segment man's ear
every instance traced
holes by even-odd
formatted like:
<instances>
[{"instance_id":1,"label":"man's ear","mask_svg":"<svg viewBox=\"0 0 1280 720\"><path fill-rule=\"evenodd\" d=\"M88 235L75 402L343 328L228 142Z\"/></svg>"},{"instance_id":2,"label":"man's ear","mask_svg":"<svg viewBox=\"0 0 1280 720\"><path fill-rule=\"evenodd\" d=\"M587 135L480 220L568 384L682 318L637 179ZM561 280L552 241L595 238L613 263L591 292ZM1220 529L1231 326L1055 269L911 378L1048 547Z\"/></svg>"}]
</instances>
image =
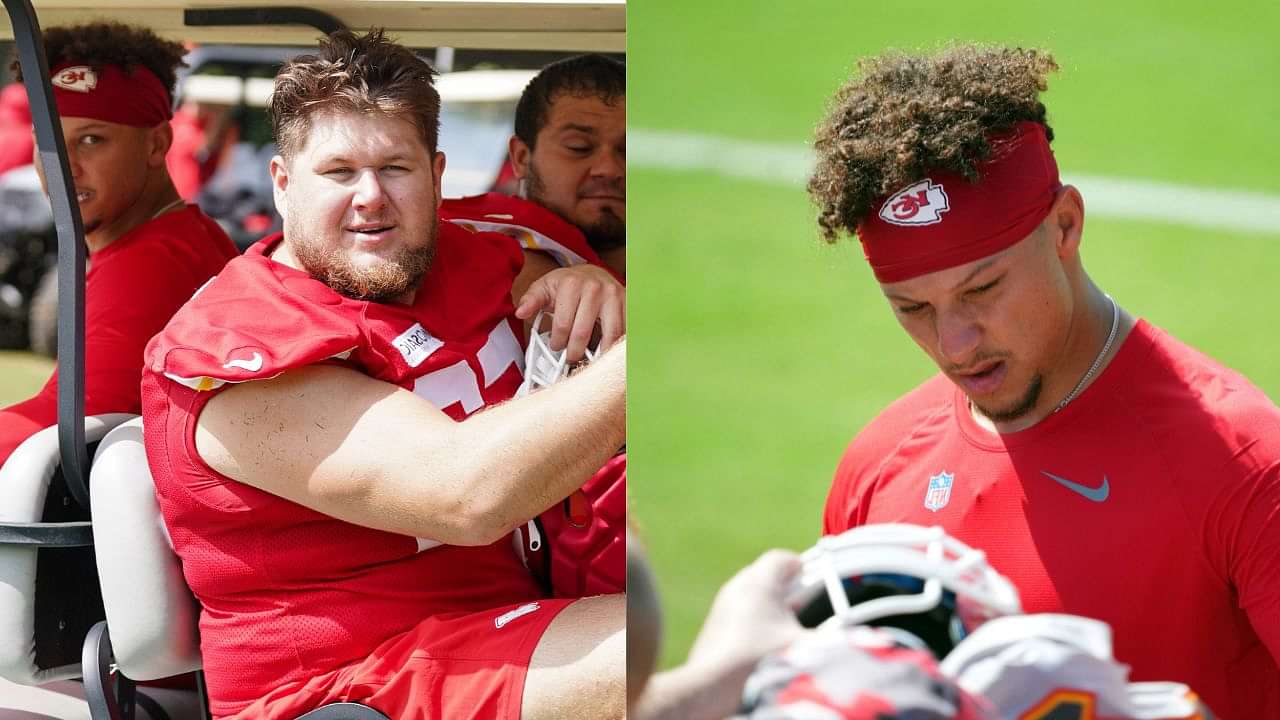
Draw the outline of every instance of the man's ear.
<instances>
[{"instance_id":1,"label":"man's ear","mask_svg":"<svg viewBox=\"0 0 1280 720\"><path fill-rule=\"evenodd\" d=\"M282 219L287 219L287 206L285 192L289 181L287 163L281 155L276 155L270 160L269 169L275 207Z\"/></svg>"},{"instance_id":2,"label":"man's ear","mask_svg":"<svg viewBox=\"0 0 1280 720\"><path fill-rule=\"evenodd\" d=\"M514 173L518 179L524 179L528 173L528 167L530 160L532 151L528 145L516 135L512 135L509 141L509 154Z\"/></svg>"},{"instance_id":3,"label":"man's ear","mask_svg":"<svg viewBox=\"0 0 1280 720\"><path fill-rule=\"evenodd\" d=\"M171 126L167 121L149 130L147 137L147 160L150 168L165 167L167 154L172 144L173 138L173 131Z\"/></svg>"},{"instance_id":4,"label":"man's ear","mask_svg":"<svg viewBox=\"0 0 1280 720\"><path fill-rule=\"evenodd\" d=\"M1065 258L1078 254L1082 236L1084 217L1084 201L1078 189L1071 185L1065 185L1057 191L1057 196L1050 211L1056 251L1060 258Z\"/></svg>"},{"instance_id":5,"label":"man's ear","mask_svg":"<svg viewBox=\"0 0 1280 720\"><path fill-rule=\"evenodd\" d=\"M435 199L435 206L438 213L442 203L442 178L446 163L445 153L437 151L432 161L432 168Z\"/></svg>"}]
</instances>

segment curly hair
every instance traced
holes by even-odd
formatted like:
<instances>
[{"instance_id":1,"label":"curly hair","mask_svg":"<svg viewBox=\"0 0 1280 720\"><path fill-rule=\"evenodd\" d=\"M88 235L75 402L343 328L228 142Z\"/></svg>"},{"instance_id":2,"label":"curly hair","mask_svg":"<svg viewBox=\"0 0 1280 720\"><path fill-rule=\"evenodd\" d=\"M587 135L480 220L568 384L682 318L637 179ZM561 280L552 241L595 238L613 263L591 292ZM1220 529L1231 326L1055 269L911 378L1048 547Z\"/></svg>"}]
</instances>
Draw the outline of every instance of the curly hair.
<instances>
[{"instance_id":1,"label":"curly hair","mask_svg":"<svg viewBox=\"0 0 1280 720\"><path fill-rule=\"evenodd\" d=\"M578 97L595 97L610 107L626 96L626 69L624 63L600 54L587 54L567 58L547 65L528 83L517 104L514 123L514 132L529 148L534 148L538 134L546 124L553 101L560 93Z\"/></svg>"},{"instance_id":2,"label":"curly hair","mask_svg":"<svg viewBox=\"0 0 1280 720\"><path fill-rule=\"evenodd\" d=\"M168 91L170 99L174 98L177 69L186 65L183 59L186 51L181 44L161 38L148 28L110 21L99 21L82 24L52 27L45 30L43 36L47 64L52 68L69 61L83 62L100 71L104 66L113 65L129 71L136 66L145 67L157 76ZM22 81L21 68L16 58L9 65L17 80Z\"/></svg>"},{"instance_id":3,"label":"curly hair","mask_svg":"<svg viewBox=\"0 0 1280 720\"><path fill-rule=\"evenodd\" d=\"M278 149L286 159L302 147L314 113L324 109L364 113L373 112L406 117L416 125L427 148L434 155L438 142L440 99L434 84L436 70L409 49L386 38L382 29L374 29L360 37L347 30L338 31L321 41L318 54L297 56L283 65L277 75L268 111Z\"/></svg>"},{"instance_id":4,"label":"curly hair","mask_svg":"<svg viewBox=\"0 0 1280 720\"><path fill-rule=\"evenodd\" d=\"M806 187L819 210L818 222L823 239L832 244L843 234L854 235L860 222L871 212L875 201L935 170L948 171L975 182L978 178L977 165L991 154L988 137L1011 129L1017 123L1030 120L1045 126L1049 141L1054 138L1038 95L1047 88L1047 76L1059 67L1051 55L1040 50L967 45L950 47L930 56L891 52L858 62L861 75L849 81L834 95L827 118L815 130L816 168Z\"/></svg>"}]
</instances>

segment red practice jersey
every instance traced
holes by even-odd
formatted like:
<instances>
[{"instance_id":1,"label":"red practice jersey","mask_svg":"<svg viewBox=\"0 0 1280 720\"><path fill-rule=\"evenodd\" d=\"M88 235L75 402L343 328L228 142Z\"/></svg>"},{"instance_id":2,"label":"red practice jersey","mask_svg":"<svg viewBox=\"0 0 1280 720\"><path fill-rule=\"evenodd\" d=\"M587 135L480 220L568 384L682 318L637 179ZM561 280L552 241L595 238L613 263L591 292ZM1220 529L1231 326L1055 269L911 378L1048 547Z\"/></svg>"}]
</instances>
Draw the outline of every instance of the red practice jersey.
<instances>
[{"instance_id":1,"label":"red practice jersey","mask_svg":"<svg viewBox=\"0 0 1280 720\"><path fill-rule=\"evenodd\" d=\"M342 296L309 275L268 259L278 238L269 238L254 246L197 295L149 345L143 389L146 445L164 517L190 586L201 602L202 652L213 712L221 717L241 711L269 691L298 687L318 677L342 681L341 667L358 664L385 641L413 629L422 619L479 611L539 599L542 592L519 560L510 536L486 547L457 547L348 524L222 476L208 468L194 451L194 427L205 402L228 384L272 377L289 369L316 363L340 363L422 395L456 420L513 395L521 380L523 349L510 296L511 283L522 265L522 252L509 238L441 224L435 262L410 305L362 302ZM311 684L308 698L325 694Z\"/></svg>"},{"instance_id":2,"label":"red practice jersey","mask_svg":"<svg viewBox=\"0 0 1280 720\"><path fill-rule=\"evenodd\" d=\"M112 413L140 413L139 381L143 364L143 350L150 338L161 330L176 311L238 252L218 225L193 205L141 224L91 256L85 282L85 415ZM35 397L0 411L0 465L31 434L57 423L57 376L56 371Z\"/></svg>"},{"instance_id":3,"label":"red practice jersey","mask_svg":"<svg viewBox=\"0 0 1280 720\"><path fill-rule=\"evenodd\" d=\"M891 405L854 440L839 465L825 510L824 533L835 533L863 524L896 522L943 526L948 533L986 553L992 566L1017 585L1026 613L1068 613L1105 620L1115 631L1115 658L1132 667L1131 680L1168 680L1186 683L1221 717L1231 720L1280 717L1280 561L1280 410L1244 378L1140 320L1105 372L1066 409L1021 432L999 436L983 429L972 419L964 393L940 374Z\"/></svg>"},{"instance_id":4,"label":"red practice jersey","mask_svg":"<svg viewBox=\"0 0 1280 720\"><path fill-rule=\"evenodd\" d=\"M607 270L625 285L625 278L605 264L589 243L580 229L551 210L530 201L497 193L487 193L480 195L444 200L441 210L441 218L475 231L495 232L507 235L519 241L523 248L547 253L562 267L591 263Z\"/></svg>"}]
</instances>

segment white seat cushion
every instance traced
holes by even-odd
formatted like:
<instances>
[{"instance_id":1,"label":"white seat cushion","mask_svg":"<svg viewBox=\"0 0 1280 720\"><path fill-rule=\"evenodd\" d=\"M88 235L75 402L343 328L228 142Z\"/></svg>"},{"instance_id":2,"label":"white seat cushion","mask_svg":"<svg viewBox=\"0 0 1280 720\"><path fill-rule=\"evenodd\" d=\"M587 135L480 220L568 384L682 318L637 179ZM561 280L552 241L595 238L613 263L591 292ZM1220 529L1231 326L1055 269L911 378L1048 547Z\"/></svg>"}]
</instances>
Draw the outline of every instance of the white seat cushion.
<instances>
[{"instance_id":1,"label":"white seat cushion","mask_svg":"<svg viewBox=\"0 0 1280 720\"><path fill-rule=\"evenodd\" d=\"M37 684L80 676L79 652L67 658L65 663L54 667L38 667L36 663L35 636L36 614L40 609L35 606L38 550L34 546L0 545L0 677L22 684ZM60 464L57 426L52 426L33 435L16 448L0 470L0 523L42 523L45 504L51 480ZM112 428L136 416L128 414L109 414L85 418L85 440L89 443L98 441Z\"/></svg>"},{"instance_id":2,"label":"white seat cushion","mask_svg":"<svg viewBox=\"0 0 1280 720\"><path fill-rule=\"evenodd\" d=\"M198 626L199 606L186 584L179 559L172 550L155 495L145 453L141 417L114 428L100 443L91 472L90 494L94 520L93 533L108 628L116 663L125 675L135 680L153 680L200 669Z\"/></svg>"}]
</instances>

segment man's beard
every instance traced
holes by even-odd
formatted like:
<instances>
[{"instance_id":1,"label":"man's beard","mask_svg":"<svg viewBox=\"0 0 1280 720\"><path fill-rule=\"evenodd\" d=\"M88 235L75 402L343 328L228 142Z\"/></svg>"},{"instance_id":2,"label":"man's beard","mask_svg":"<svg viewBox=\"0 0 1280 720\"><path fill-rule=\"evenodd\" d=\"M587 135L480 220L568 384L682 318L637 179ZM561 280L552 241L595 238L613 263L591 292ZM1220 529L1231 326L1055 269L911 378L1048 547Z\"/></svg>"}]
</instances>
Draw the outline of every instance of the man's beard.
<instances>
[{"instance_id":1,"label":"man's beard","mask_svg":"<svg viewBox=\"0 0 1280 720\"><path fill-rule=\"evenodd\" d=\"M606 206L597 220L589 225L581 225L571 220L570 221L582 231L588 243L596 252L600 253L624 247L626 243L625 221ZM544 197L545 186L534 164L530 161L527 177L527 199L547 208L569 220L566 214L547 202ZM607 183L604 188L620 195L624 192L619 183Z\"/></svg>"},{"instance_id":2,"label":"man's beard","mask_svg":"<svg viewBox=\"0 0 1280 720\"><path fill-rule=\"evenodd\" d=\"M982 405L970 398L970 402L985 416L993 422L1006 423L1019 419L1032 411L1036 406L1043 388L1043 377L1037 373L1033 378L1025 393L1016 402L1005 408L993 409Z\"/></svg>"},{"instance_id":3,"label":"man's beard","mask_svg":"<svg viewBox=\"0 0 1280 720\"><path fill-rule=\"evenodd\" d=\"M428 242L420 246L402 249L390 258L368 267L356 267L342 249L325 247L309 239L293 243L293 254L308 273L341 294L353 299L380 303L394 300L416 288L430 268L435 256L438 227L438 219L432 215Z\"/></svg>"}]
</instances>

